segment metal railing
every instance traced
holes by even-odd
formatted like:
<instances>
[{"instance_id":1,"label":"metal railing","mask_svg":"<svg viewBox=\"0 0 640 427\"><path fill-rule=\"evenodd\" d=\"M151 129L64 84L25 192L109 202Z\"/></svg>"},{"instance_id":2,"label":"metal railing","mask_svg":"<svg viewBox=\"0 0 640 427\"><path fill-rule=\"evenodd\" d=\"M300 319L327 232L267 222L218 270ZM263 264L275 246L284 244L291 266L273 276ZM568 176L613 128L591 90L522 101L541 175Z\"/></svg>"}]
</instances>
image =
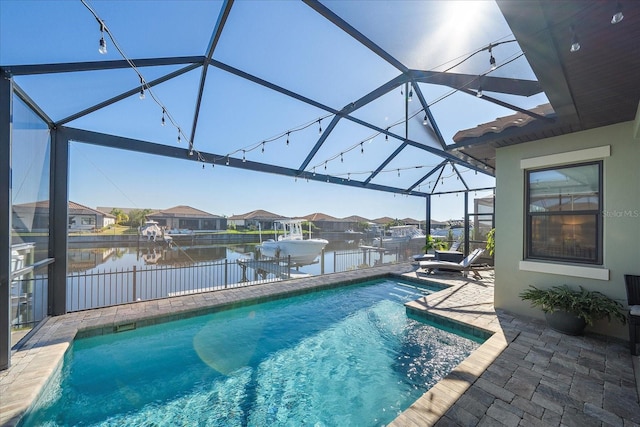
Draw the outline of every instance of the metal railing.
<instances>
[{"instance_id":1,"label":"metal railing","mask_svg":"<svg viewBox=\"0 0 640 427\"><path fill-rule=\"evenodd\" d=\"M224 260L213 262L206 262L180 266L155 266L133 267L129 269L113 269L90 272L75 272L67 275L67 312L76 311L122 304L130 302L158 299L181 295L254 285L304 276L289 260L281 260L262 258L258 260L250 259ZM353 250L334 252L332 257L323 252L320 257L320 274L353 270L402 261L400 251L386 251L381 248L366 247Z\"/></svg>"}]
</instances>

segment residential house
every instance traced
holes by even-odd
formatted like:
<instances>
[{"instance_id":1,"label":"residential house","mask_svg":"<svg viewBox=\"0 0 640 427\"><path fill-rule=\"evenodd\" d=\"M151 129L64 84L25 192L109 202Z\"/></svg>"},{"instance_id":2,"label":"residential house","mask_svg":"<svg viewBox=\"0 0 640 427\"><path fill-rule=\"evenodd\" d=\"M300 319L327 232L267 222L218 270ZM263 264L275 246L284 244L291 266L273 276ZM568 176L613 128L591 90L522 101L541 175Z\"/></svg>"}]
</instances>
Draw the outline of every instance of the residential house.
<instances>
[{"instance_id":1,"label":"residential house","mask_svg":"<svg viewBox=\"0 0 640 427\"><path fill-rule=\"evenodd\" d=\"M48 232L49 228L49 201L39 201L31 203L17 204L12 206L12 218L13 228L19 231L32 232ZM70 232L77 231L94 231L115 224L116 219L113 215L70 201L68 202L68 229Z\"/></svg>"},{"instance_id":2,"label":"residential house","mask_svg":"<svg viewBox=\"0 0 640 427\"><path fill-rule=\"evenodd\" d=\"M227 229L227 219L221 216L214 215L189 206L180 205L168 209L157 211L147 215L147 219L156 221L161 226L171 230L214 231Z\"/></svg>"},{"instance_id":3,"label":"residential house","mask_svg":"<svg viewBox=\"0 0 640 427\"><path fill-rule=\"evenodd\" d=\"M263 210L256 210L243 214L233 215L227 219L229 226L233 226L239 229L250 229L255 230L259 229L266 230L273 230L275 227L275 221L285 219L285 217Z\"/></svg>"}]
</instances>

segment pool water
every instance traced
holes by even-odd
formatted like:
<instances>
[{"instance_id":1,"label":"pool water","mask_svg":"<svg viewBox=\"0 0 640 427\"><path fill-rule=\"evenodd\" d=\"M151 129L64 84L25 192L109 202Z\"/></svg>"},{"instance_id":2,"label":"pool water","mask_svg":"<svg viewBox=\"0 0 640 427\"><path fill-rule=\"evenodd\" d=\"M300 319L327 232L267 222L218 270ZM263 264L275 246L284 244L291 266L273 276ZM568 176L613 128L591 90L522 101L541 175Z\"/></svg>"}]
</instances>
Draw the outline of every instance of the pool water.
<instances>
[{"instance_id":1,"label":"pool water","mask_svg":"<svg viewBox=\"0 0 640 427\"><path fill-rule=\"evenodd\" d=\"M382 280L268 302L114 334L75 340L60 370L22 425L67 426L73 425L122 426L378 426L391 421L479 346L479 342L434 327L408 317L403 303L437 290L393 280Z\"/></svg>"}]
</instances>

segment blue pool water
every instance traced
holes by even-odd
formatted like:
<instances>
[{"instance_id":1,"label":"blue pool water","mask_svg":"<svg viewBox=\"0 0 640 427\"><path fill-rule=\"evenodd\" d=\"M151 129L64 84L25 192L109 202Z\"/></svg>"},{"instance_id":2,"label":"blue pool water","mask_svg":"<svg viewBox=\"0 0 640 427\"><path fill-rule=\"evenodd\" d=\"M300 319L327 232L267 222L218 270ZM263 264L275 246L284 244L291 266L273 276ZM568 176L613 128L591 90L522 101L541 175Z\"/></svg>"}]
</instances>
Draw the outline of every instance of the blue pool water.
<instances>
[{"instance_id":1,"label":"blue pool water","mask_svg":"<svg viewBox=\"0 0 640 427\"><path fill-rule=\"evenodd\" d=\"M475 341L431 326L408 317L403 303L435 290L393 280L384 280L307 294L115 334L76 340L67 355L62 368L26 419L24 425L51 426L305 426L375 426L387 424L457 365L480 344Z\"/></svg>"}]
</instances>

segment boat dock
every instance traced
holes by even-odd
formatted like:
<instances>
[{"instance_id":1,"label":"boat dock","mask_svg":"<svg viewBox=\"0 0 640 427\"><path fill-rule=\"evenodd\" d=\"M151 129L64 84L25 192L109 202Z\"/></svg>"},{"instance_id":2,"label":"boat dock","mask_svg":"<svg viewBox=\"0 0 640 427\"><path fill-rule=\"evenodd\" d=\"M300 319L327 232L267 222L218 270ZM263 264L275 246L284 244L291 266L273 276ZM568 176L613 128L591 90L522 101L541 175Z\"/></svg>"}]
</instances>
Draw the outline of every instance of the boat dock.
<instances>
[{"instance_id":1,"label":"boat dock","mask_svg":"<svg viewBox=\"0 0 640 427\"><path fill-rule=\"evenodd\" d=\"M292 269L285 265L281 265L275 261L270 261L246 259L242 260L238 260L238 264L243 268L243 279L246 279L246 269L250 268L256 271L257 274L265 276L270 273L282 278L299 278L310 277L311 275L296 269Z\"/></svg>"}]
</instances>

